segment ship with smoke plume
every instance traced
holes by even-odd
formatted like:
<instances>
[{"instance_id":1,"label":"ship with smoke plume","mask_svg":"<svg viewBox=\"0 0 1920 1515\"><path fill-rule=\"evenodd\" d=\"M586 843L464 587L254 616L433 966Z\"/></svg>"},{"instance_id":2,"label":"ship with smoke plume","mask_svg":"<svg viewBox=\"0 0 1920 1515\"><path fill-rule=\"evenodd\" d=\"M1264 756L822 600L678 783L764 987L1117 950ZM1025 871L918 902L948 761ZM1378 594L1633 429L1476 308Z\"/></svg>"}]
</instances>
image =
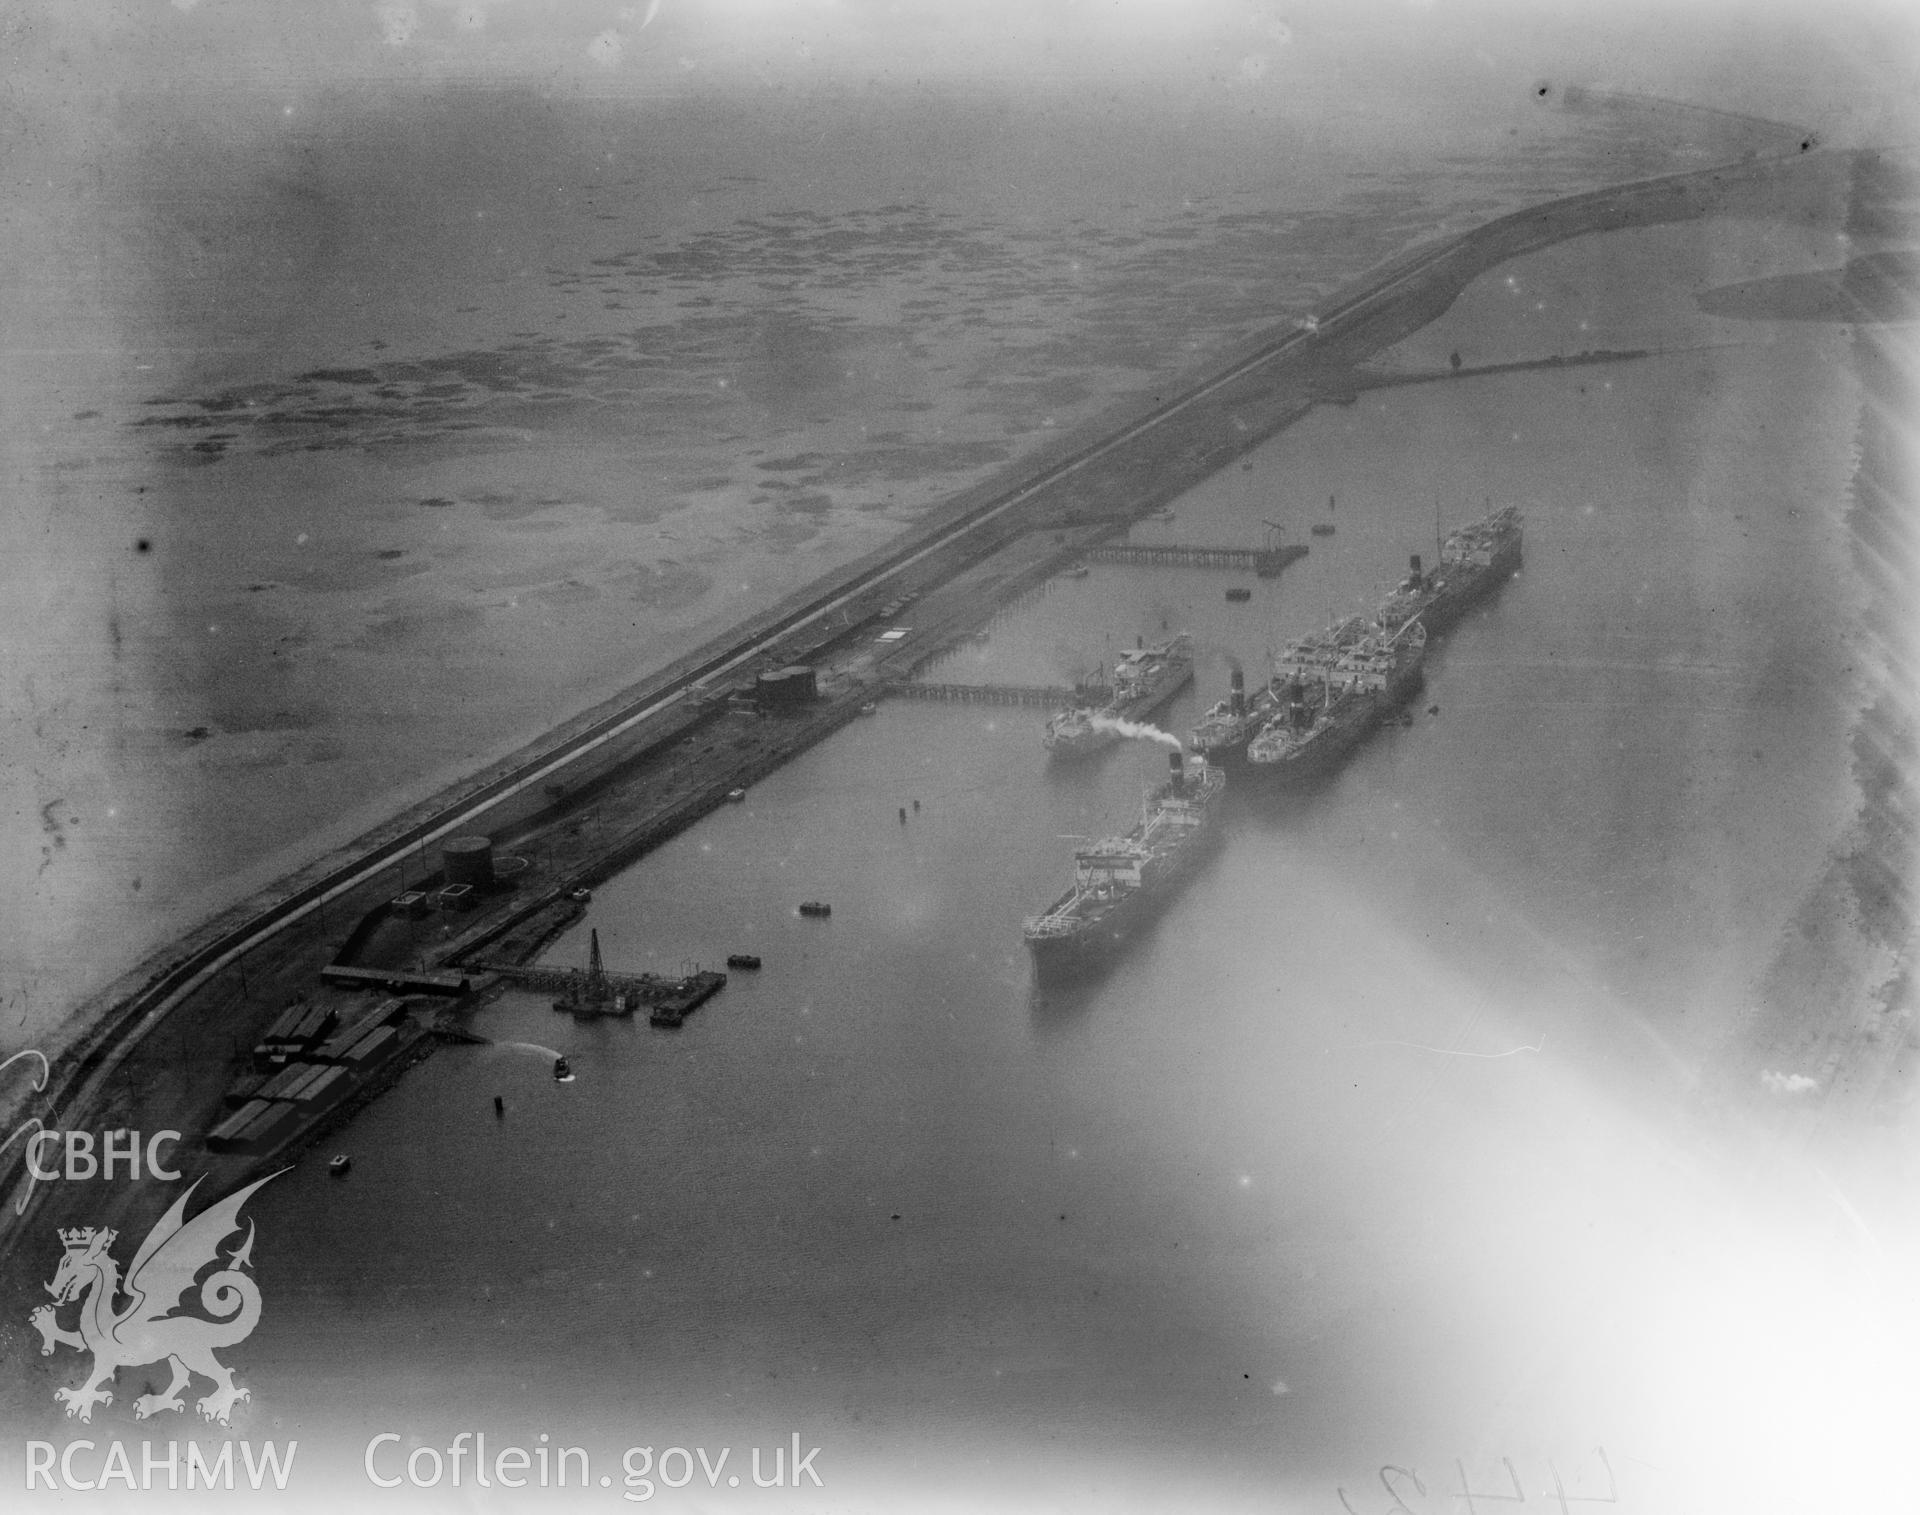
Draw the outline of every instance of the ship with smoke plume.
<instances>
[{"instance_id":1,"label":"ship with smoke plume","mask_svg":"<svg viewBox=\"0 0 1920 1515\"><path fill-rule=\"evenodd\" d=\"M1209 708L1189 734L1189 745L1209 762L1223 766L1236 766L1243 762L1247 743L1278 711L1277 697L1272 681L1265 683L1250 696L1246 692L1243 670L1236 664L1230 669L1230 689L1227 698Z\"/></svg>"},{"instance_id":2,"label":"ship with smoke plume","mask_svg":"<svg viewBox=\"0 0 1920 1515\"><path fill-rule=\"evenodd\" d=\"M1440 635L1457 623L1469 609L1519 570L1522 546L1521 518L1518 509L1509 505L1450 533L1441 545L1438 565L1426 571L1418 554L1411 555L1409 573L1388 594L1373 616L1373 624L1390 637L1417 619L1427 635ZM1240 666L1231 667L1229 696L1211 706L1189 734L1189 745L1210 762L1236 770L1250 764L1250 742L1270 727L1283 728L1293 717L1298 673L1326 699L1325 669L1338 660L1341 638L1358 639L1369 625L1356 617L1296 642L1275 660L1276 673L1249 695ZM1289 746L1277 731L1266 747L1268 767L1283 760L1273 754Z\"/></svg>"},{"instance_id":3,"label":"ship with smoke plume","mask_svg":"<svg viewBox=\"0 0 1920 1515\"><path fill-rule=\"evenodd\" d=\"M1124 652L1114 670L1110 701L1098 708L1076 707L1054 713L1048 720L1043 742L1051 756L1077 757L1096 752L1123 738L1165 735L1140 726L1141 719L1163 706L1193 677L1193 664L1189 638L1180 634L1164 642Z\"/></svg>"},{"instance_id":4,"label":"ship with smoke plume","mask_svg":"<svg viewBox=\"0 0 1920 1515\"><path fill-rule=\"evenodd\" d=\"M1169 777L1149 796L1140 822L1123 836L1104 839L1075 851L1073 883L1047 909L1025 922L1024 937L1039 972L1046 976L1092 966L1108 955L1161 908L1216 833L1220 801L1227 783L1224 771L1181 751L1176 744L1169 756Z\"/></svg>"}]
</instances>

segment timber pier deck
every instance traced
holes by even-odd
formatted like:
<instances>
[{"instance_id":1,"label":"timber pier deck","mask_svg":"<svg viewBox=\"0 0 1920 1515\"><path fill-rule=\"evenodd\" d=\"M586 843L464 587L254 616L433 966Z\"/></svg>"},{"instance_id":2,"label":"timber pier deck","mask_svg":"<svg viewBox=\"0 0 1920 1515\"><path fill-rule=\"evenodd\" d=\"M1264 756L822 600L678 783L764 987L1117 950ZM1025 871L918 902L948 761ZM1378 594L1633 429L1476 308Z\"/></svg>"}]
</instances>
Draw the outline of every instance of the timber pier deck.
<instances>
[{"instance_id":1,"label":"timber pier deck","mask_svg":"<svg viewBox=\"0 0 1920 1515\"><path fill-rule=\"evenodd\" d=\"M1105 686L1038 686L981 684L933 683L905 681L889 685L879 692L886 697L932 702L1044 707L1054 709L1083 705L1098 708L1112 698L1112 690Z\"/></svg>"},{"instance_id":2,"label":"timber pier deck","mask_svg":"<svg viewBox=\"0 0 1920 1515\"><path fill-rule=\"evenodd\" d=\"M1250 548L1163 544L1123 544L1102 545L1091 549L1084 555L1088 561L1098 562L1243 570L1250 569L1259 577L1275 577L1289 564L1309 554L1305 544L1292 544L1271 548Z\"/></svg>"},{"instance_id":3,"label":"timber pier deck","mask_svg":"<svg viewBox=\"0 0 1920 1515\"><path fill-rule=\"evenodd\" d=\"M590 963L585 969L489 962L483 968L517 987L557 995L553 1008L579 1016L626 1016L645 1008L654 1024L676 1025L727 983L726 973L700 969L680 978L609 971L604 968L596 929L590 935Z\"/></svg>"},{"instance_id":4,"label":"timber pier deck","mask_svg":"<svg viewBox=\"0 0 1920 1515\"><path fill-rule=\"evenodd\" d=\"M75 1012L45 1080L43 1103L79 1125L112 1108L114 1124L189 1125L205 1090L149 1075L154 1065L202 1067L228 1054L232 1032L264 1017L249 1005L265 980L285 988L325 968L335 954L327 914L356 916L390 894L392 870L432 841L455 834L524 835L535 820L555 836L555 874L569 878L608 870L704 812L704 798L664 801L644 832L584 829L578 793L614 772L625 774L622 798L653 795L664 752L753 670L808 658L871 613L868 607L948 580L1022 529L1053 532L1139 517L1306 414L1335 376L1436 320L1476 277L1505 261L1591 232L1689 222L1716 212L1778 217L1783 199L1822 185L1835 166L1856 174L1874 155L1801 152L1619 184L1524 207L1453 237L1418 245L1317 305L1313 318L1255 331L1176 391L1102 414L1100 428L1059 441L946 502L918 525L775 604L596 707L162 947ZM102 1198L71 1184L39 1186L11 1160L0 1173L24 1220L0 1239L0 1256L54 1221L98 1223ZM1202 549L1217 567L1258 566L1258 549ZM1165 561L1169 548L1092 548L1110 562L1119 551ZM754 757L767 768L803 743L798 737ZM832 725L780 727L812 741Z\"/></svg>"}]
</instances>

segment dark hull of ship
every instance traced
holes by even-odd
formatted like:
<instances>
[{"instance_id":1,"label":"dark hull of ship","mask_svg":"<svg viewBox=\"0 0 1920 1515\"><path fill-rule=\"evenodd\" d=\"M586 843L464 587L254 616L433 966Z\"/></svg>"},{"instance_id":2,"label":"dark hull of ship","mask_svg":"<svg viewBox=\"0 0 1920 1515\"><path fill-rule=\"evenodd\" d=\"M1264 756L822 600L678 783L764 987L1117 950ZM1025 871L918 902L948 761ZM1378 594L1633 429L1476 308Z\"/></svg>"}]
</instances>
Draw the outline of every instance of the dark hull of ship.
<instances>
[{"instance_id":1,"label":"dark hull of ship","mask_svg":"<svg viewBox=\"0 0 1920 1515\"><path fill-rule=\"evenodd\" d=\"M1217 838L1217 826L1211 818L1202 831L1191 838L1150 882L1123 894L1110 909L1067 934L1026 939L1038 976L1044 982L1102 970L1164 910Z\"/></svg>"},{"instance_id":2,"label":"dark hull of ship","mask_svg":"<svg viewBox=\"0 0 1920 1515\"><path fill-rule=\"evenodd\" d=\"M1156 712L1167 704L1192 678L1192 667L1190 662L1184 670L1169 675L1165 681L1115 712L1123 719L1136 721Z\"/></svg>"},{"instance_id":3,"label":"dark hull of ship","mask_svg":"<svg viewBox=\"0 0 1920 1515\"><path fill-rule=\"evenodd\" d=\"M1146 693L1124 704L1112 704L1097 712L1104 717L1140 723L1169 703L1192 678L1192 666L1189 662L1183 671L1172 673ZM1087 737L1051 742L1046 746L1050 756L1073 759L1103 750L1122 739L1118 733L1096 730Z\"/></svg>"},{"instance_id":4,"label":"dark hull of ship","mask_svg":"<svg viewBox=\"0 0 1920 1515\"><path fill-rule=\"evenodd\" d=\"M1461 565L1447 570L1443 586L1419 615L1431 636L1444 633L1458 623L1472 607L1490 595L1521 567L1523 545L1517 537L1502 548L1489 565Z\"/></svg>"},{"instance_id":5,"label":"dark hull of ship","mask_svg":"<svg viewBox=\"0 0 1920 1515\"><path fill-rule=\"evenodd\" d=\"M1267 763L1245 762L1246 772L1259 783L1275 788L1301 787L1326 778L1342 766L1360 744L1415 695L1423 684L1423 672L1416 670L1398 684L1371 697L1352 700L1336 712L1330 723L1302 748L1283 760Z\"/></svg>"},{"instance_id":6,"label":"dark hull of ship","mask_svg":"<svg viewBox=\"0 0 1920 1515\"><path fill-rule=\"evenodd\" d=\"M1258 727L1239 740L1231 743L1211 746L1190 745L1189 750L1202 757L1212 766L1220 768L1232 774L1244 773L1249 766L1247 755L1247 746Z\"/></svg>"},{"instance_id":7,"label":"dark hull of ship","mask_svg":"<svg viewBox=\"0 0 1920 1515\"><path fill-rule=\"evenodd\" d=\"M1244 771L1248 765L1246 753L1248 742L1278 712L1278 705L1271 699L1257 694L1248 704L1252 715L1237 740L1209 744L1198 741L1190 733L1188 745L1189 750L1202 757L1212 766L1232 772Z\"/></svg>"}]
</instances>

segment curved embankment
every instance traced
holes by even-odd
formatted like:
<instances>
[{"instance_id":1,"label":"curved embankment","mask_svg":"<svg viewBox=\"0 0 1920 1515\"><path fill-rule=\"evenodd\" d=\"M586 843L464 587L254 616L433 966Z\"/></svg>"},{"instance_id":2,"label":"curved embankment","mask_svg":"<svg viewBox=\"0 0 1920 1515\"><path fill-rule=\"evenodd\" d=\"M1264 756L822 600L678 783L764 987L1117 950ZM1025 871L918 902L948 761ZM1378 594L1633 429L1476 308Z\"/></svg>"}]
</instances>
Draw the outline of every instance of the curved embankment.
<instances>
[{"instance_id":1,"label":"curved embankment","mask_svg":"<svg viewBox=\"0 0 1920 1515\"><path fill-rule=\"evenodd\" d=\"M1744 1012L1709 1065L1720 1070L1706 1090L1713 1100L1794 1099L1808 1120L1870 1124L1898 1119L1920 1062L1920 1001L1914 983L1915 893L1920 884L1920 709L1916 697L1915 583L1920 541L1910 510L1917 489L1909 426L1920 405L1914 330L1877 330L1869 320L1848 320L1861 397L1856 433L1856 464L1845 522L1862 603L1849 654L1855 668L1849 746L1859 804L1819 875L1784 928Z\"/></svg>"},{"instance_id":2,"label":"curved embankment","mask_svg":"<svg viewBox=\"0 0 1920 1515\"><path fill-rule=\"evenodd\" d=\"M1124 515L1153 508L1304 412L1333 376L1438 317L1475 277L1507 259L1586 233L1689 219L1720 210L1777 217L1826 200L1837 173L1844 182L1853 155L1797 155L1622 185L1575 195L1497 219L1450 240L1415 249L1377 270L1306 322L1264 333L1180 380L1171 392L1107 417L1002 477L960 495L903 537L774 606L608 702L189 935L166 963L145 965L95 1000L84 1031L58 1057L46 1099L71 1124L83 1121L126 1051L232 962L436 839L463 829L480 829L495 807L562 782L574 765L606 757L648 720L724 691L726 679L795 638L868 615L905 576L933 565L949 576L1005 539L1009 530Z\"/></svg>"}]
</instances>

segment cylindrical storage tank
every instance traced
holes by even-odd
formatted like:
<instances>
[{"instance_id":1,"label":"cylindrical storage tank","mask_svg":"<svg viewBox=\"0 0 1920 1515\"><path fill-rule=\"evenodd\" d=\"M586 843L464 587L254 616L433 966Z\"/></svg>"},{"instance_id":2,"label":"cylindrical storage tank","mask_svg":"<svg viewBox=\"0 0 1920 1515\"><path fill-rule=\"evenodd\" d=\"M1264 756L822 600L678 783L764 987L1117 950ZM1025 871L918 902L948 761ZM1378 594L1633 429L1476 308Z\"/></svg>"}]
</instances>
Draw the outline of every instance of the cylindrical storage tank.
<instances>
[{"instance_id":1,"label":"cylindrical storage tank","mask_svg":"<svg viewBox=\"0 0 1920 1515\"><path fill-rule=\"evenodd\" d=\"M477 891L490 888L495 880L491 840L484 836L461 836L446 840L442 849L444 873L447 885L467 884Z\"/></svg>"},{"instance_id":2,"label":"cylindrical storage tank","mask_svg":"<svg viewBox=\"0 0 1920 1515\"><path fill-rule=\"evenodd\" d=\"M761 673L757 681L757 698L763 706L783 708L804 705L817 697L816 672L810 667L799 664Z\"/></svg>"}]
</instances>

